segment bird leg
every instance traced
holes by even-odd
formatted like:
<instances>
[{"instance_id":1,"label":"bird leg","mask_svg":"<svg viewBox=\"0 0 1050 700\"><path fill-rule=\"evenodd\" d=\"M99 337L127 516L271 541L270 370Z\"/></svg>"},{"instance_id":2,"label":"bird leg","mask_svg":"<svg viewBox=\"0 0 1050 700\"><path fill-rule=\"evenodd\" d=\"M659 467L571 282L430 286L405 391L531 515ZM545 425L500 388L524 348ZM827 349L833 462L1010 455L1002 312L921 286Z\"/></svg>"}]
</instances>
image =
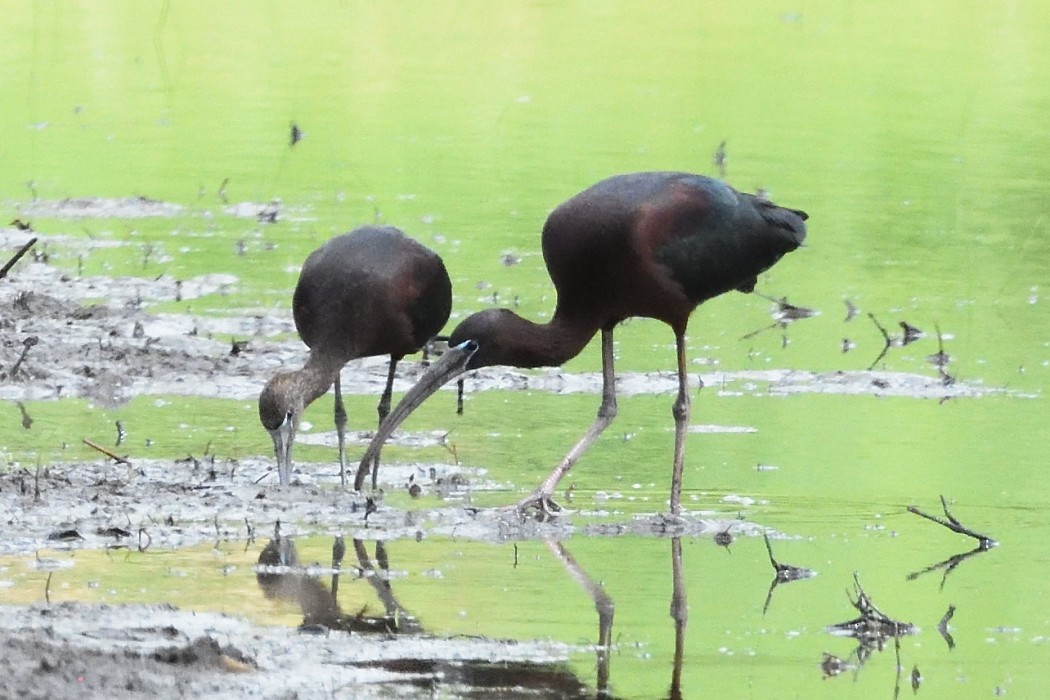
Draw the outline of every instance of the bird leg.
<instances>
[{"instance_id":1,"label":"bird leg","mask_svg":"<svg viewBox=\"0 0 1050 700\"><path fill-rule=\"evenodd\" d=\"M381 427L384 420L390 412L392 393L392 387L395 376L395 371L399 359L392 355L389 366L388 375L384 391L377 408L378 416L378 425ZM380 457L380 452L377 451L372 464L372 490L375 491L377 487L377 476Z\"/></svg>"},{"instance_id":2,"label":"bird leg","mask_svg":"<svg viewBox=\"0 0 1050 700\"><path fill-rule=\"evenodd\" d=\"M531 507L535 507L544 515L554 515L563 509L553 500L553 494L557 485L590 446L612 421L617 413L615 386L613 342L613 331L602 329L601 334L603 370L603 398L595 420L583 437L577 442L559 464L544 480L536 490L516 505L516 509L522 512Z\"/></svg>"},{"instance_id":3,"label":"bird leg","mask_svg":"<svg viewBox=\"0 0 1050 700\"><path fill-rule=\"evenodd\" d=\"M678 395L672 409L672 413L675 421L675 437L673 470L671 483L670 510L672 516L679 516L681 509L680 504L682 481L685 440L690 416L690 399L688 389L688 379L686 369L686 356L684 332L676 330L676 339L679 391Z\"/></svg>"},{"instance_id":4,"label":"bird leg","mask_svg":"<svg viewBox=\"0 0 1050 700\"><path fill-rule=\"evenodd\" d=\"M347 423L347 416L341 392L340 375L337 373L334 383L335 396L334 403L334 420L337 433L341 484L344 489L346 485L345 468L345 430Z\"/></svg>"}]
</instances>

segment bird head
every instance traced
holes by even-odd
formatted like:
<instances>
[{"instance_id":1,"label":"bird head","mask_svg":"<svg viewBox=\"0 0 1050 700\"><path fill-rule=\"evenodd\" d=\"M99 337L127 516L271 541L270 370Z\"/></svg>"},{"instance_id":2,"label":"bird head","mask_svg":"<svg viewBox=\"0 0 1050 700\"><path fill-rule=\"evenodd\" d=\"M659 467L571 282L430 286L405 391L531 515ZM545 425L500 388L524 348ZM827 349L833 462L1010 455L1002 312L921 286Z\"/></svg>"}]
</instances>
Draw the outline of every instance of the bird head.
<instances>
[{"instance_id":1,"label":"bird head","mask_svg":"<svg viewBox=\"0 0 1050 700\"><path fill-rule=\"evenodd\" d=\"M470 341L477 345L463 370L471 370L501 364L507 364L517 366L528 366L514 361L515 349L519 344L514 342L517 336L516 330L522 320L518 315L506 308L490 308L472 314L460 322L449 337L449 346L454 347Z\"/></svg>"},{"instance_id":2,"label":"bird head","mask_svg":"<svg viewBox=\"0 0 1050 700\"><path fill-rule=\"evenodd\" d=\"M279 480L282 485L288 484L290 480L292 446L305 406L305 400L297 382L295 373L278 373L267 383L259 397L259 415L262 425L270 434L273 441L278 467Z\"/></svg>"}]
</instances>

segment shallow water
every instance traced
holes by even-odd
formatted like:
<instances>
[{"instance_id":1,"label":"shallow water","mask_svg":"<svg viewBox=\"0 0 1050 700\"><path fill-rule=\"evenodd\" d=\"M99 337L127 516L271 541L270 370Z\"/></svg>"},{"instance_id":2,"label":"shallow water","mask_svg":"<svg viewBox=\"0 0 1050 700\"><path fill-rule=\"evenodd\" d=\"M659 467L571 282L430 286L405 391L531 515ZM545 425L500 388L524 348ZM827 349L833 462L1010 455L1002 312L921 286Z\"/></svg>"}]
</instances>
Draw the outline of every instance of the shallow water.
<instances>
[{"instance_id":1,"label":"shallow water","mask_svg":"<svg viewBox=\"0 0 1050 700\"><path fill-rule=\"evenodd\" d=\"M771 529L777 559L819 571L818 577L778 586L763 616L772 570L758 529L745 529L727 550L695 530L681 540L689 619L683 642L682 694L886 697L919 666L925 695L1039 697L1050 684L1044 661L1050 625L1043 612L1050 496L1044 475L1050 353L1048 233L1050 8L1038 2L962 7L957 4L699 3L654 12L649 3L473 4L452 3L125 3L73 7L15 1L6 9L0 49L1 221L28 220L42 239L2 284L5 295L32 288L148 315L146 335L221 370L208 377L187 359L187 382L164 376L131 384L136 399L108 402L71 380L0 383L0 453L12 471L98 460L84 436L112 446L121 420L130 456L161 460L210 454L264 475L272 444L257 424L253 396L276 366L300 363L288 305L298 266L311 249L334 234L373 220L397 225L443 255L453 280L455 319L495 303L542 320L555 302L538 249L541 224L551 207L608 174L670 168L716 175L713 153L726 140L728 182L811 213L808 243L761 278L758 291L819 311L819 315L747 336L774 323L775 304L756 296L728 295L699 308L689 329L695 393L683 500L697 518ZM666 509L672 438L667 372L674 362L673 337L661 324L636 319L617 330L617 366L626 374L618 419L572 472L572 531L555 533L578 564L616 603L609 686L617 697L666 697L674 664L670 538L653 535L598 536ZM594 602L545 543L427 534L388 541L393 590L427 632L568 642L575 676L594 689L598 628ZM455 417L451 393L438 395L404 426L423 439L386 450L388 464L461 462L487 484L454 500L484 507L508 504L541 478L593 419L599 359L596 343L558 372L470 378L465 416ZM39 553L77 563L52 575L51 599L168 601L284 625L302 621L294 602L266 600L251 569L273 524L259 510L255 545L227 537L218 547L107 554L90 547ZM855 644L824 629L857 615L846 596L855 574L882 612L921 629L900 642L900 680L892 643L859 670L823 680L822 653L847 659ZM322 399L307 412L311 428L295 452L303 472L329 485L333 467L330 404ZM942 493L958 519L1001 544L945 570L907 577L976 545L904 510L908 504L939 515ZM380 362L348 367L352 429L372 429ZM39 601L45 574L17 556L3 558L3 601ZM301 561L329 561L332 535L355 528L306 518L294 523ZM390 482L385 505L410 512L444 506L432 488L418 501ZM926 335L879 358L884 339L869 313L897 339L904 320ZM380 607L362 580L340 588L343 610ZM928 359L941 333L952 385ZM247 340L251 353L219 364L231 340ZM951 651L935 627L953 604ZM4 343L3 368L16 361L21 336ZM5 228L2 264L23 239ZM132 343L129 316L112 322ZM25 519L25 505L3 514L12 523ZM257 216L267 205L279 212L275 224ZM304 138L290 146L293 122ZM847 321L847 300L861 312Z\"/></svg>"}]
</instances>

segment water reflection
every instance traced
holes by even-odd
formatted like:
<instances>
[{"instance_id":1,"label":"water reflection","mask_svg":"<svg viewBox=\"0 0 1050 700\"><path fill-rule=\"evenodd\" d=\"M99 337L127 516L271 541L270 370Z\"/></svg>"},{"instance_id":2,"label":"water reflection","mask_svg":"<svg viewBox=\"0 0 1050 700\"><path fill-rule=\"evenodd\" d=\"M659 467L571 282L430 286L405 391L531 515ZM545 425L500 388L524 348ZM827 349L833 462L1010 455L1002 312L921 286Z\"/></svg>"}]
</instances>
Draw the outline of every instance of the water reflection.
<instances>
[{"instance_id":1,"label":"water reflection","mask_svg":"<svg viewBox=\"0 0 1050 700\"><path fill-rule=\"evenodd\" d=\"M684 654L686 625L688 618L688 609L684 581L681 540L679 537L672 537L671 542L672 582L672 594L670 608L670 615L674 623L675 637L672 676L668 696L669 700L678 700L682 699L681 683Z\"/></svg>"},{"instance_id":2,"label":"water reflection","mask_svg":"<svg viewBox=\"0 0 1050 700\"><path fill-rule=\"evenodd\" d=\"M375 555L379 569L373 565L362 540L353 539L353 548L358 560L356 578L363 578L371 585L385 609L382 615L368 615L366 607L354 614L342 613L337 598L345 548L342 536L335 538L333 546L330 589L325 587L318 577L309 573L300 566L296 549L292 539L278 535L268 543L259 556L256 576L258 584L268 599L283 599L296 601L303 612L303 621L299 628L306 631L329 630L363 633L412 634L422 632L419 622L400 603L394 595L389 580L388 562L384 542L376 542Z\"/></svg>"},{"instance_id":3,"label":"water reflection","mask_svg":"<svg viewBox=\"0 0 1050 700\"><path fill-rule=\"evenodd\" d=\"M812 577L817 573L812 570L783 563L777 561L774 557L771 544L767 533L763 532L763 537L770 561L775 573L774 577L769 587L766 599L763 608L763 617L767 612L777 585Z\"/></svg>"},{"instance_id":4,"label":"water reflection","mask_svg":"<svg viewBox=\"0 0 1050 700\"><path fill-rule=\"evenodd\" d=\"M382 615L367 615L367 606L356 613L342 612L337 599L345 547L342 536L334 538L330 588L325 587L319 575L301 566L292 539L277 534L259 554L256 577L265 597L296 601L304 615L300 630L325 632L330 630L391 635L424 635L422 624L398 601L391 586L388 554L384 542L376 541L374 546L375 564L369 556L365 540L353 538L352 547L357 560L355 579L363 578L371 585L385 608ZM500 697L589 697L593 692L562 663L512 662L481 658L467 659L450 653L448 659L406 657L365 661L360 664L405 674L404 682L436 692L449 690L461 686L479 692L498 692ZM592 596L599 615L597 697L608 698L609 647L611 636L613 603L600 584L589 577L560 543L549 541L547 545L569 574ZM495 648L511 644L504 640L490 640Z\"/></svg>"},{"instance_id":5,"label":"water reflection","mask_svg":"<svg viewBox=\"0 0 1050 700\"><path fill-rule=\"evenodd\" d=\"M908 580L913 580L929 572L944 569L940 586L943 591L948 575L962 562L977 554L988 551L998 545L997 541L989 536L964 525L950 512L946 500L943 495L939 498L946 518L929 515L914 506L907 507L909 512L936 523L952 531L977 540L978 544L974 549L957 554L908 575Z\"/></svg>"},{"instance_id":6,"label":"water reflection","mask_svg":"<svg viewBox=\"0 0 1050 700\"><path fill-rule=\"evenodd\" d=\"M828 631L834 634L850 637L857 641L857 645L845 660L831 654L824 653L821 668L825 678L836 676L848 670L856 675L876 651L881 652L892 642L896 658L896 673L893 697L898 698L900 689L902 672L900 650L900 640L902 636L917 634L918 630L913 624L893 619L877 608L870 596L866 593L855 574L854 578L855 598L850 599L851 604L860 614L854 619L829 626ZM916 665L912 683L917 690L919 678Z\"/></svg>"},{"instance_id":7,"label":"water reflection","mask_svg":"<svg viewBox=\"0 0 1050 700\"><path fill-rule=\"evenodd\" d=\"M301 566L293 539L277 534L259 554L256 571L257 581L266 598L295 601L304 616L299 630L310 632L339 631L403 636L426 635L423 625L399 602L391 584L388 554L384 541L374 541L374 558L369 555L367 541L354 538L351 543L357 565L344 567L345 545L341 535L333 540L331 570ZM614 697L610 690L610 663L615 603L604 587L581 566L563 542L548 538L544 544L564 571L591 599L598 618L598 640L595 646L596 676L593 690L560 663L496 663L489 659L449 660L422 658L361 662L393 671L417 674L410 682L420 684L419 674L427 676L432 691L445 684L494 689L499 688L504 698L507 692L554 697ZM667 699L678 700L684 697L682 680L688 612L681 537L671 537L672 588L669 611L674 627L674 654ZM370 615L365 607L355 613L344 612L338 603L339 579L353 570L353 580L364 579L373 588L384 607L382 614ZM491 639L493 646L507 645L508 641ZM331 585L326 587L321 578L330 573Z\"/></svg>"}]
</instances>

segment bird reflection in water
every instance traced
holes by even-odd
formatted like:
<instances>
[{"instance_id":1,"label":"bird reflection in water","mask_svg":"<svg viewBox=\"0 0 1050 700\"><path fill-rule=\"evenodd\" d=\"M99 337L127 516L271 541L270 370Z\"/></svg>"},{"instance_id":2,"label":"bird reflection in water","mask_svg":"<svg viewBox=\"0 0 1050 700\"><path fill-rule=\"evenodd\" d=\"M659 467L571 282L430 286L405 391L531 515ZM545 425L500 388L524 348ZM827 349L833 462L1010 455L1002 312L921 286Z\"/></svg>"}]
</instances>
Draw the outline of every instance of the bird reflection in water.
<instances>
[{"instance_id":1,"label":"bird reflection in water","mask_svg":"<svg viewBox=\"0 0 1050 700\"><path fill-rule=\"evenodd\" d=\"M268 543L260 554L256 571L257 580L266 598L296 601L303 613L302 632L323 632L337 630L359 634L376 633L388 636L426 635L420 621L401 604L391 586L387 546L381 541L374 542L374 556L370 556L366 541L354 538L350 543L357 564L344 565L346 548L342 537L336 537L332 547L331 586L326 586L320 575L301 565L292 538L278 535ZM590 686L574 675L565 663L425 659L399 657L361 662L391 671L414 674L410 683L418 687L422 677L429 677L433 690L447 689L457 684L499 693L500 697L612 698L610 659L614 650L612 632L615 604L601 583L590 576L561 541L545 540L546 547L567 573L587 594L593 603L598 619L595 686ZM673 587L670 606L675 632L674 660L668 698L675 700L682 698L682 673L687 616L681 540L675 536L671 541ZM352 572L352 580L364 578L375 591L383 606L382 614L369 614L366 607L355 613L343 613L337 601L341 577ZM499 645L509 644L504 640L490 640Z\"/></svg>"}]
</instances>

